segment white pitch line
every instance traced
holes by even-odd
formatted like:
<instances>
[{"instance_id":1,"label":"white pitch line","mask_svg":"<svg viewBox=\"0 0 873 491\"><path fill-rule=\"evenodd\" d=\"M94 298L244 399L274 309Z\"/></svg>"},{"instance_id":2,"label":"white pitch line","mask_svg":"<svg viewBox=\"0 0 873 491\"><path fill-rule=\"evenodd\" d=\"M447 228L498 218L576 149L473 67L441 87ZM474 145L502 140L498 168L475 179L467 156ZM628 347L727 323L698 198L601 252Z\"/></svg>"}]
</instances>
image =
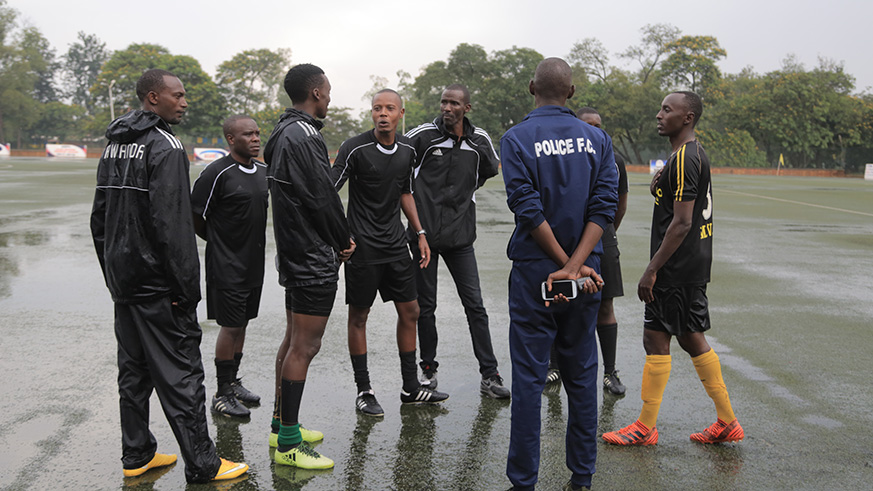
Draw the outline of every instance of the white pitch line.
<instances>
[{"instance_id":1,"label":"white pitch line","mask_svg":"<svg viewBox=\"0 0 873 491\"><path fill-rule=\"evenodd\" d=\"M722 189L718 192L727 192L742 195L764 199L813 207L842 212L873 217L873 214L858 211L839 208L802 202L765 196L731 190L726 189Z\"/></svg>"}]
</instances>

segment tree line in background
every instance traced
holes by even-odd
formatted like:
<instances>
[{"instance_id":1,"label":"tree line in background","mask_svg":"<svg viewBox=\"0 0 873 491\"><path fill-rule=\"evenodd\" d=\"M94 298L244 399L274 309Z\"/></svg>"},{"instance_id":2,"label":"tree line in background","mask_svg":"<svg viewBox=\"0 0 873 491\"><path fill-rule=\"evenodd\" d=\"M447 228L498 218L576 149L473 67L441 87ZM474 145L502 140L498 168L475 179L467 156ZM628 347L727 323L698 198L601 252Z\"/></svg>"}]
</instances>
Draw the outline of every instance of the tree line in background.
<instances>
[{"instance_id":1,"label":"tree line in background","mask_svg":"<svg viewBox=\"0 0 873 491\"><path fill-rule=\"evenodd\" d=\"M854 80L839 63L821 58L818 66L808 70L789 55L778 70L759 75L749 67L736 74L722 74L716 64L728 55L713 36L687 36L671 25L658 24L642 27L640 41L620 53L610 54L598 40L590 37L574 44L565 58L573 66L576 94L568 103L571 107L594 106L603 116L604 129L612 135L616 149L629 163L642 164L653 158L663 158L669 150L666 141L657 134L654 117L664 96L673 89L696 90L704 100L704 114L697 133L716 166L773 167L782 154L788 167L825 167L857 172L873 157L873 95L855 92ZM80 32L65 54L59 56L36 27L19 25L16 11L0 0L0 142L11 142L17 148L57 141L101 142L110 117L109 95L112 90L116 116L141 105L135 95L135 83L144 70L159 67L177 73L188 91L189 111L176 131L188 145L221 139L220 124L228 114L243 113L255 117L266 139L289 101L281 86L285 73L292 65L290 49L245 50L218 65L214 79L190 56L174 55L162 46L142 42L112 53L96 35ZM516 47L487 53L481 46L461 43L445 59L428 63L417 76L399 70L397 88L404 98L406 130L436 117L442 88L452 83L463 83L470 89L473 108L470 119L489 132L495 142L534 107L526 88L542 55L533 49ZM345 139L371 127L369 113L356 114L351 108L331 107L323 133L330 149L337 149ZM385 77L372 76L373 89L362 96L366 99L389 83ZM334 90L341 90L342 82L334 79Z\"/></svg>"}]
</instances>

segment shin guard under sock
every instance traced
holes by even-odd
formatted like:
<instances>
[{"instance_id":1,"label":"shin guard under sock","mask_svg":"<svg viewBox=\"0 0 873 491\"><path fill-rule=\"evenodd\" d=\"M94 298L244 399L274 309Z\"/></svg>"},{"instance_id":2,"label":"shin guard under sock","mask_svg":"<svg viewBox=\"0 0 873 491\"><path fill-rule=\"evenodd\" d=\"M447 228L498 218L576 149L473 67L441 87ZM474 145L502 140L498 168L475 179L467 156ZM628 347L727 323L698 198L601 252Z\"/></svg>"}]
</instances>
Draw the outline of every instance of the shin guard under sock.
<instances>
[{"instance_id":1,"label":"shin guard under sock","mask_svg":"<svg viewBox=\"0 0 873 491\"><path fill-rule=\"evenodd\" d=\"M402 380L403 384L403 392L412 393L420 384L418 378L416 362L416 350L411 350L413 351L399 353L400 359Z\"/></svg>"},{"instance_id":2,"label":"shin guard under sock","mask_svg":"<svg viewBox=\"0 0 873 491\"><path fill-rule=\"evenodd\" d=\"M359 393L365 391L371 390L367 359L367 352L359 355L350 355L354 374L354 379Z\"/></svg>"},{"instance_id":3,"label":"shin guard under sock","mask_svg":"<svg viewBox=\"0 0 873 491\"><path fill-rule=\"evenodd\" d=\"M299 444L302 439L299 429L299 409L305 384L305 380L297 381L291 381L283 378L281 381L280 408L281 413L278 445L281 451L286 451L290 448Z\"/></svg>"},{"instance_id":4,"label":"shin guard under sock","mask_svg":"<svg viewBox=\"0 0 873 491\"><path fill-rule=\"evenodd\" d=\"M233 373L233 379L234 381L238 379L238 373L241 361L242 356L243 358L243 354L244 353L240 352L234 354L234 364L235 362Z\"/></svg>"},{"instance_id":5,"label":"shin guard under sock","mask_svg":"<svg viewBox=\"0 0 873 491\"><path fill-rule=\"evenodd\" d=\"M656 426L658 414L664 391L668 381L671 369L671 355L647 355L643 371L641 391L641 398L643 402L643 406L638 420L647 427L652 428Z\"/></svg>"},{"instance_id":6,"label":"shin guard under sock","mask_svg":"<svg viewBox=\"0 0 873 491\"><path fill-rule=\"evenodd\" d=\"M617 340L617 322L612 324L596 325L597 336L600 343L602 359L604 368L604 373L608 374L615 371L615 367Z\"/></svg>"},{"instance_id":7,"label":"shin guard under sock","mask_svg":"<svg viewBox=\"0 0 873 491\"><path fill-rule=\"evenodd\" d=\"M722 419L725 423L729 423L736 419L730 402L728 392L722 377L721 367L718 355L712 349L706 353L692 358L695 368L706 391L715 404L717 412L718 418Z\"/></svg>"},{"instance_id":8,"label":"shin guard under sock","mask_svg":"<svg viewBox=\"0 0 873 491\"><path fill-rule=\"evenodd\" d=\"M217 395L225 395L232 394L231 384L234 380L234 370L235 364L234 360L223 360L215 359L216 374L217 380Z\"/></svg>"}]
</instances>

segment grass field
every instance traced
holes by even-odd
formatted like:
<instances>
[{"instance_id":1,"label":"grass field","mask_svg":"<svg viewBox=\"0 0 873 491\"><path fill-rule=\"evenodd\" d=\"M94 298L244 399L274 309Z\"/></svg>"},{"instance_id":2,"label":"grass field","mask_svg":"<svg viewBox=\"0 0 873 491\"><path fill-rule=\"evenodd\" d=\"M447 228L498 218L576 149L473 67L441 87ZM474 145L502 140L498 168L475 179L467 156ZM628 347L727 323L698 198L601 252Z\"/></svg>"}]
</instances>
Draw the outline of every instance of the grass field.
<instances>
[{"instance_id":1,"label":"grass field","mask_svg":"<svg viewBox=\"0 0 873 491\"><path fill-rule=\"evenodd\" d=\"M688 435L709 425L716 416L687 356L674 344L673 369L658 422L661 441L653 448L618 448L600 444L594 486L600 489L868 489L873 478L873 390L868 378L873 341L873 182L854 179L714 175L715 259L709 293L714 328L707 335L721 357L732 402L747 435L742 443L707 447L688 442ZM155 482L124 482L121 476L112 309L91 245L88 224L96 162L16 158L0 160L0 215L0 390L0 489L181 489L184 485L183 466L177 464ZM247 385L266 400L246 424L210 419L210 430L223 457L247 460L252 470L247 480L230 485L230 489L502 490L510 486L504 475L510 409L504 402L480 399L477 375L461 306L444 268L439 286L440 388L453 396L440 408L400 410L398 361L393 339L393 307L375 305L370 322L371 375L387 416L377 422L358 417L354 410L354 386L346 348L342 282L321 352L312 366L301 413L303 423L328 435L318 449L338 462L334 471L312 474L272 466L265 440L271 406L272 362L284 328L282 293L269 267L260 316L250 327L242 370ZM621 400L600 394L600 433L633 422L640 410L639 388L644 355L641 344L642 305L636 298L636 283L647 261L651 208L647 175L631 174L628 214L618 232L626 296L615 300L619 329L618 367L629 394ZM479 235L476 247L495 349L503 376L511 382L507 336L506 287L509 265L504 249L513 225L499 177L477 192ZM570 476L564 465L565 397L554 393L545 395L540 489L559 489ZM212 356L217 328L211 321L202 321L207 394L215 390ZM163 452L178 449L154 397L151 424ZM269 236L268 265L276 251Z\"/></svg>"}]
</instances>

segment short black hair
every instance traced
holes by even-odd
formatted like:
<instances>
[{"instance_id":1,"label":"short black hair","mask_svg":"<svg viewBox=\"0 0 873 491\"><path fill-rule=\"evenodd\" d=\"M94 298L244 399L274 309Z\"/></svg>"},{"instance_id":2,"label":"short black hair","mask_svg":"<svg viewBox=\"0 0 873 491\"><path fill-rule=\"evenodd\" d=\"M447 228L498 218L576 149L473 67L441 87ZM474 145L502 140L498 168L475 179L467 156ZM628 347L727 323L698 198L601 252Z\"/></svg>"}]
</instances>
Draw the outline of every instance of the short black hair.
<instances>
[{"instance_id":1,"label":"short black hair","mask_svg":"<svg viewBox=\"0 0 873 491\"><path fill-rule=\"evenodd\" d=\"M233 128L236 122L242 120L254 120L253 118L247 115L241 114L236 114L227 117L223 122L222 131L222 136L225 137L233 132Z\"/></svg>"},{"instance_id":2,"label":"short black hair","mask_svg":"<svg viewBox=\"0 0 873 491\"><path fill-rule=\"evenodd\" d=\"M452 90L453 91L461 91L463 95L463 101L465 104L469 104L471 98L470 93L468 89L465 85L456 83L455 84L451 84L446 87L443 92Z\"/></svg>"},{"instance_id":3,"label":"short black hair","mask_svg":"<svg viewBox=\"0 0 873 491\"><path fill-rule=\"evenodd\" d=\"M562 105L571 97L573 88L572 77L572 70L567 62L561 58L551 57L543 60L538 64L535 71L533 80L536 97L541 99L554 101L553 103L560 101Z\"/></svg>"},{"instance_id":4,"label":"short black hair","mask_svg":"<svg viewBox=\"0 0 873 491\"><path fill-rule=\"evenodd\" d=\"M324 77L324 71L315 65L306 63L297 65L291 68L287 73L284 80L284 88L293 103L300 103L306 101L311 91L322 84Z\"/></svg>"},{"instance_id":5,"label":"short black hair","mask_svg":"<svg viewBox=\"0 0 873 491\"><path fill-rule=\"evenodd\" d=\"M595 114L599 116L599 112L595 109L591 107L585 106L586 107L579 108L576 112L576 116L579 118L586 114Z\"/></svg>"},{"instance_id":6,"label":"short black hair","mask_svg":"<svg viewBox=\"0 0 873 491\"><path fill-rule=\"evenodd\" d=\"M693 126L696 126L703 112L703 105L700 96L694 92L690 91L676 91L674 93L683 95L687 110L695 114L694 115Z\"/></svg>"},{"instance_id":7,"label":"short black hair","mask_svg":"<svg viewBox=\"0 0 873 491\"><path fill-rule=\"evenodd\" d=\"M397 96L401 103L401 108L403 105L403 99L401 95L396 91L392 89L388 88L384 88L386 89L379 90L376 94L374 94L373 98L374 100L377 95L384 93L391 93Z\"/></svg>"},{"instance_id":8,"label":"short black hair","mask_svg":"<svg viewBox=\"0 0 873 491\"><path fill-rule=\"evenodd\" d=\"M159 92L166 87L164 80L165 76L177 77L173 73L162 69L150 69L143 73L136 83L136 93L140 102L145 102L146 97L149 92Z\"/></svg>"}]
</instances>

